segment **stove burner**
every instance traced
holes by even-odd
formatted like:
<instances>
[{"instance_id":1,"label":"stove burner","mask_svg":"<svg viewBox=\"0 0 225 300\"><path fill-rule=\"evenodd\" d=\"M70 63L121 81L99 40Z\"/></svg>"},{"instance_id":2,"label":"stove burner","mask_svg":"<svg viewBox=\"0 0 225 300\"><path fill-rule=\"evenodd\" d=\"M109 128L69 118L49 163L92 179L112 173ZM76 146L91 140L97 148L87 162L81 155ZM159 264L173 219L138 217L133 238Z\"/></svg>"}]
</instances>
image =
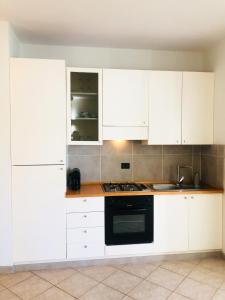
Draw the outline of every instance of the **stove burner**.
<instances>
[{"instance_id":1,"label":"stove burner","mask_svg":"<svg viewBox=\"0 0 225 300\"><path fill-rule=\"evenodd\" d=\"M105 192L112 192L129 191L141 191L147 188L142 184L130 183L103 183L103 185L102 185Z\"/></svg>"}]
</instances>

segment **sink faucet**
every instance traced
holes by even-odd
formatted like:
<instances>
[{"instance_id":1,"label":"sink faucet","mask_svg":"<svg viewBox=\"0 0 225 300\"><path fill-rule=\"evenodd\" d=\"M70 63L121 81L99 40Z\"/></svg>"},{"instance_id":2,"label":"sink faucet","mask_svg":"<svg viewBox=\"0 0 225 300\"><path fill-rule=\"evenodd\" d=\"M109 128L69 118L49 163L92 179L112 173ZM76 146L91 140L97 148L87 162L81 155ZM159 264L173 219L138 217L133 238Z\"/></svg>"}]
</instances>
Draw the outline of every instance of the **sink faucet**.
<instances>
[{"instance_id":1,"label":"sink faucet","mask_svg":"<svg viewBox=\"0 0 225 300\"><path fill-rule=\"evenodd\" d=\"M180 166L178 163L177 168L177 183L175 183L179 186L183 183L184 179L184 176L180 177L180 170L186 168L188 168L192 170L193 168L193 167L188 165Z\"/></svg>"}]
</instances>

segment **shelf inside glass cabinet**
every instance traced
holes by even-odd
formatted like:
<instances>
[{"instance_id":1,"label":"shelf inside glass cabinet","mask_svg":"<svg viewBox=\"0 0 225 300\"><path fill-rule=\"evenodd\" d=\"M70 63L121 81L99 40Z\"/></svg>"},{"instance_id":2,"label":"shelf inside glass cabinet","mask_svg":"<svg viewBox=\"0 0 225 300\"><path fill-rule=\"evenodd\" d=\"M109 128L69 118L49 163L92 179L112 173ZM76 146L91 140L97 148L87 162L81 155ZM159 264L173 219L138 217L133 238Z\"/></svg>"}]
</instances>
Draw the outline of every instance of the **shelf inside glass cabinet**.
<instances>
[{"instance_id":1,"label":"shelf inside glass cabinet","mask_svg":"<svg viewBox=\"0 0 225 300\"><path fill-rule=\"evenodd\" d=\"M98 111L99 107L98 100L98 73L75 72L71 72L70 76L71 90L70 92L71 96L71 117L71 141L98 141Z\"/></svg>"}]
</instances>

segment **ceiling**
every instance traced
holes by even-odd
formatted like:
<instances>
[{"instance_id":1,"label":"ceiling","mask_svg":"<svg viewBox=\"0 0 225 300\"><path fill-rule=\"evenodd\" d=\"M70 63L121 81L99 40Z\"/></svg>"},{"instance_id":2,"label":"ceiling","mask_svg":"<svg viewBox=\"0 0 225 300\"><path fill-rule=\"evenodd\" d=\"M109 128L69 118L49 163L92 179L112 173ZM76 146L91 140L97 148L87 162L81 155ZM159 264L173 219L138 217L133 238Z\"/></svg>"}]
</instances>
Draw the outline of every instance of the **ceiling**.
<instances>
[{"instance_id":1,"label":"ceiling","mask_svg":"<svg viewBox=\"0 0 225 300\"><path fill-rule=\"evenodd\" d=\"M13 25L20 39L24 42L31 43L105 47L112 47L127 48L189 50L201 50L210 46L225 36L225 0L57 0L0 0L0 18L10 21Z\"/></svg>"}]
</instances>

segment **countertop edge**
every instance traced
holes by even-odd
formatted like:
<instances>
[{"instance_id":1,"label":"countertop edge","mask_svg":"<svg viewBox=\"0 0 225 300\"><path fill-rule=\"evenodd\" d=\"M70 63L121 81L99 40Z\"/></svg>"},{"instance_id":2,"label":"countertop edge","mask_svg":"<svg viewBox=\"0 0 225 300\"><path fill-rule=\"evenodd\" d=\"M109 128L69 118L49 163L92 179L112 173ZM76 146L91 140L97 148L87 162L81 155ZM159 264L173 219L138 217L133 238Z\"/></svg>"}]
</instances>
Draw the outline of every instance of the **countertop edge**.
<instances>
[{"instance_id":1,"label":"countertop edge","mask_svg":"<svg viewBox=\"0 0 225 300\"><path fill-rule=\"evenodd\" d=\"M100 183L91 183L89 184L83 184L81 185L81 189L78 191L67 190L65 194L65 198L70 198L91 197L98 197L115 196L119 196L150 195L171 195L192 194L221 194L225 191L224 190L220 188L214 188L212 187L208 189L201 190L195 189L197 190L187 190L165 191L156 191L152 190L133 192L135 191L129 192L111 192L111 193L103 191Z\"/></svg>"}]
</instances>

